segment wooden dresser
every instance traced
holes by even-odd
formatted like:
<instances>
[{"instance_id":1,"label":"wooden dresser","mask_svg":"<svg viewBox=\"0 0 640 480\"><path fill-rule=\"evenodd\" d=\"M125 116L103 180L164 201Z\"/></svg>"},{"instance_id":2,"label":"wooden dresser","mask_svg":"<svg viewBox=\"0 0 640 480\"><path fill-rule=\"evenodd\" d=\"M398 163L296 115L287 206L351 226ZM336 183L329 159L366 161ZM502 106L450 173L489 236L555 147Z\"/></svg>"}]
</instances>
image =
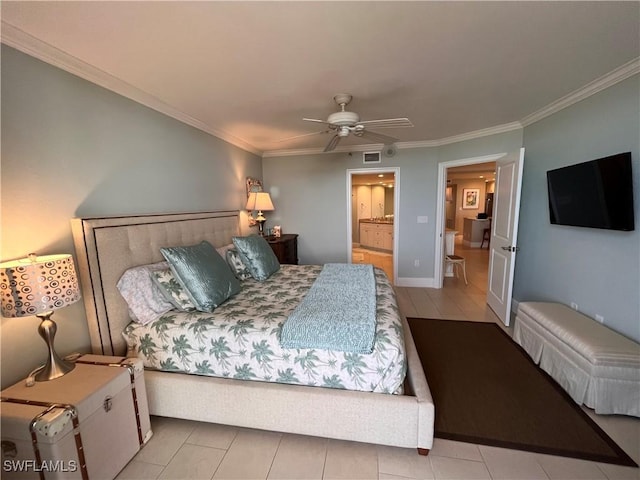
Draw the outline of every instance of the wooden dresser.
<instances>
[{"instance_id":1,"label":"wooden dresser","mask_svg":"<svg viewBox=\"0 0 640 480\"><path fill-rule=\"evenodd\" d=\"M298 234L282 234L280 237L270 236L265 237L275 254L281 264L298 264L297 241Z\"/></svg>"}]
</instances>

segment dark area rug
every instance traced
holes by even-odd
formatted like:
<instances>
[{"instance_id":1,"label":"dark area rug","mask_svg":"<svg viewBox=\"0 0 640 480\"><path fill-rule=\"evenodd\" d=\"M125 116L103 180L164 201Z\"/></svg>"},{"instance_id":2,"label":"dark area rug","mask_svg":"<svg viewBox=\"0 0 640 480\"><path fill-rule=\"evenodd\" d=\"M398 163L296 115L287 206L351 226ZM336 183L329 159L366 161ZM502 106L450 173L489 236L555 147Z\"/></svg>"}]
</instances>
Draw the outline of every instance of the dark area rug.
<instances>
[{"instance_id":1,"label":"dark area rug","mask_svg":"<svg viewBox=\"0 0 640 480\"><path fill-rule=\"evenodd\" d=\"M490 323L409 318L410 327L435 404L435 436L440 438L637 467L636 463L575 403L553 379L535 365L526 353L497 325Z\"/></svg>"}]
</instances>

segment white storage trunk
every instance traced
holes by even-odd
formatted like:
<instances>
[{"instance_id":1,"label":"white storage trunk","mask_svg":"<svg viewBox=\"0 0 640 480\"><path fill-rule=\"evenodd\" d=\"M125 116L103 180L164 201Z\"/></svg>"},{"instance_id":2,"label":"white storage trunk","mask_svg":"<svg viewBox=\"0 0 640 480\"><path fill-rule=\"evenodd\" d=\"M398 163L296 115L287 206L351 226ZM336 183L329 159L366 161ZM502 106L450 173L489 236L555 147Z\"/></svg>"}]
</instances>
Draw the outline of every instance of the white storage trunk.
<instances>
[{"instance_id":1,"label":"white storage trunk","mask_svg":"<svg viewBox=\"0 0 640 480\"><path fill-rule=\"evenodd\" d=\"M29 387L22 381L2 391L1 415L2 419L2 479L113 479L150 438L151 432L142 364L139 360L91 355L84 355L77 360L75 369L63 377Z\"/></svg>"}]
</instances>

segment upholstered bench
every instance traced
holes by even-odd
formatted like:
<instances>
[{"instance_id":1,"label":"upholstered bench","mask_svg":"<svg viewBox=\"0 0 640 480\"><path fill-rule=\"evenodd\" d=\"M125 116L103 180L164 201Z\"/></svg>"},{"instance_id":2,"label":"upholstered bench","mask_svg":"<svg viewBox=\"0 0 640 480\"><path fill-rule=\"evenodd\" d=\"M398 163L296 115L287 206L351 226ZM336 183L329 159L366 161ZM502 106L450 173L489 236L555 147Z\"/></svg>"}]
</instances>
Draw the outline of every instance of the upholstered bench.
<instances>
[{"instance_id":1,"label":"upholstered bench","mask_svg":"<svg viewBox=\"0 0 640 480\"><path fill-rule=\"evenodd\" d=\"M622 414L640 417L640 345L590 318L560 303L521 302L518 307L514 328L514 339L531 357L546 372L562 386L577 403L584 404L599 414Z\"/></svg>"}]
</instances>

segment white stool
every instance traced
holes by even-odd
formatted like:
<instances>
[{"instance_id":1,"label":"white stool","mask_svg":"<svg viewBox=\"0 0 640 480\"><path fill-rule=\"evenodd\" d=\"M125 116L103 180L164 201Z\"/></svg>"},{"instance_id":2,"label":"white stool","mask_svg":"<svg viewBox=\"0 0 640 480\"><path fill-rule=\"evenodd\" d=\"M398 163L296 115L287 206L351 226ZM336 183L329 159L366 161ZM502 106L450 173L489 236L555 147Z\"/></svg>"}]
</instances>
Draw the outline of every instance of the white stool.
<instances>
[{"instance_id":1,"label":"white stool","mask_svg":"<svg viewBox=\"0 0 640 480\"><path fill-rule=\"evenodd\" d=\"M466 274L465 258L457 255L445 255L445 262L454 266L456 271L456 275L459 279L459 268L462 267L463 274L465 285L468 285Z\"/></svg>"}]
</instances>

